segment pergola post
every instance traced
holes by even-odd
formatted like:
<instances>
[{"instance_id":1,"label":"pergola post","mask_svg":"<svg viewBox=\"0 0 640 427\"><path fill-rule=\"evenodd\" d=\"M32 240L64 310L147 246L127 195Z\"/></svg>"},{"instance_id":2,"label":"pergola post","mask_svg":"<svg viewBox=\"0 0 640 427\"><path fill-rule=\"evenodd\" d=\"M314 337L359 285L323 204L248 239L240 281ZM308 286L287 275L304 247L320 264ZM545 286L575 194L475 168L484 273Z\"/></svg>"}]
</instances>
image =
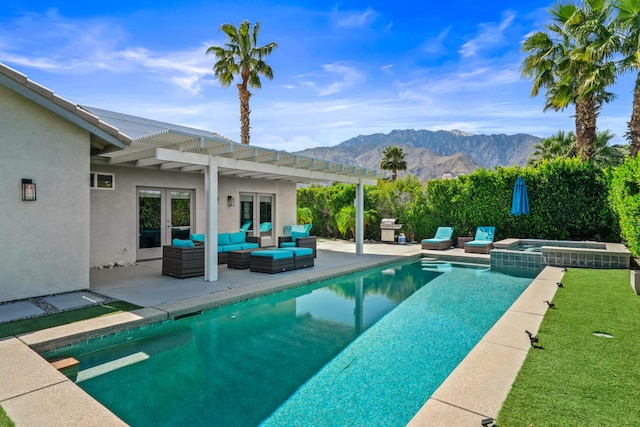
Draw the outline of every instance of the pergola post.
<instances>
[{"instance_id":1,"label":"pergola post","mask_svg":"<svg viewBox=\"0 0 640 427\"><path fill-rule=\"evenodd\" d=\"M205 169L206 216L205 261L205 281L218 281L218 255L217 251L218 245L218 165L216 157L209 155L209 164Z\"/></svg>"},{"instance_id":2,"label":"pergola post","mask_svg":"<svg viewBox=\"0 0 640 427\"><path fill-rule=\"evenodd\" d=\"M364 185L361 179L356 185L356 197L355 201L356 213L356 234L355 238L356 244L356 255L363 255L364 226Z\"/></svg>"}]
</instances>

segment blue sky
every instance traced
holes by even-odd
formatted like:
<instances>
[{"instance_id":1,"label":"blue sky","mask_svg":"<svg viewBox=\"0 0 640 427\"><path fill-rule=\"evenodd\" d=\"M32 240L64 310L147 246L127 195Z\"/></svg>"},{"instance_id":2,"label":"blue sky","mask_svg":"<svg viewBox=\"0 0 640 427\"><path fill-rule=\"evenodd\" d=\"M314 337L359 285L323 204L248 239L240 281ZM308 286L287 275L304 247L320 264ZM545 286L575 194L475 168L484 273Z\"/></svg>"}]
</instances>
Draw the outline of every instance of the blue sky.
<instances>
[{"instance_id":1,"label":"blue sky","mask_svg":"<svg viewBox=\"0 0 640 427\"><path fill-rule=\"evenodd\" d=\"M288 151L320 146L333 146L354 136L389 132L394 129L461 130L477 134L524 133L545 137L559 130L573 130L573 107L561 112L543 112L544 97L530 98L531 82L521 78L519 68L522 60L521 41L532 31L543 29L549 18L550 1L455 1L448 2L414 1L250 1L243 0L203 1L156 1L58 2L4 0L0 8L0 60L73 102L216 132L239 142L239 101L235 85L223 89L213 76L214 56L204 54L208 46L224 44L225 38L219 28L222 23L261 22L260 43L277 42L280 48L267 59L274 71L274 80L262 79L263 86L251 97L251 144ZM633 76L624 76L613 89L618 98L603 109L597 126L601 130L609 129L616 134L615 143L622 143L631 111Z\"/></svg>"}]
</instances>

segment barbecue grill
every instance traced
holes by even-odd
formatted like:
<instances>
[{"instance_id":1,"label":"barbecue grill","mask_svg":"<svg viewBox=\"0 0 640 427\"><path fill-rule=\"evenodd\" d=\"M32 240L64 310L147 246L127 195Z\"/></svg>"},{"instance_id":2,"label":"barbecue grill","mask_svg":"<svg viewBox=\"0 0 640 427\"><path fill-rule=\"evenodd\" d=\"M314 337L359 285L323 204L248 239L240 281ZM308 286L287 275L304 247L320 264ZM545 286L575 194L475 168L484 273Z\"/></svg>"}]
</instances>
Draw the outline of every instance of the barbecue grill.
<instances>
[{"instance_id":1,"label":"barbecue grill","mask_svg":"<svg viewBox=\"0 0 640 427\"><path fill-rule=\"evenodd\" d=\"M397 237L396 232L402 228L403 224L398 224L397 219L391 218L383 218L380 225L381 231L381 242L396 242Z\"/></svg>"}]
</instances>

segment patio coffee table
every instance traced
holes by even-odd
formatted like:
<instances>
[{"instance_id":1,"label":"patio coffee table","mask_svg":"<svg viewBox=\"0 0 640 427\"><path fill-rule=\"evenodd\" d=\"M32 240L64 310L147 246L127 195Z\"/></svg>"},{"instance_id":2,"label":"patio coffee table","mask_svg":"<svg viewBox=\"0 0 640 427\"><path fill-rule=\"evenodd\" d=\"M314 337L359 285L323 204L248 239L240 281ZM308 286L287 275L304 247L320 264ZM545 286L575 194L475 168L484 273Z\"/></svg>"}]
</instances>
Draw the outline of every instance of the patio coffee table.
<instances>
[{"instance_id":1,"label":"patio coffee table","mask_svg":"<svg viewBox=\"0 0 640 427\"><path fill-rule=\"evenodd\" d=\"M250 256L251 252L256 251L268 249L273 249L264 247L249 249L232 251L228 252L227 265L228 268L239 269L248 269L250 266Z\"/></svg>"}]
</instances>

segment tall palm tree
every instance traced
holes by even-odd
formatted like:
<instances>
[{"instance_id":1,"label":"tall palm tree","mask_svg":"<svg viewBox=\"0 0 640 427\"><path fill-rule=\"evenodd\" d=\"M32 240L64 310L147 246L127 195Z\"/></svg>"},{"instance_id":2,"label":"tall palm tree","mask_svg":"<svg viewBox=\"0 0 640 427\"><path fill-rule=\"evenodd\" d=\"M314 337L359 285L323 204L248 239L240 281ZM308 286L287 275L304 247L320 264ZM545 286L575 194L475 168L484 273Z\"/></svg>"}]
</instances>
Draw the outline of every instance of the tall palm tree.
<instances>
[{"instance_id":1,"label":"tall palm tree","mask_svg":"<svg viewBox=\"0 0 640 427\"><path fill-rule=\"evenodd\" d=\"M263 59L279 46L274 42L261 46L257 46L257 39L260 28L260 23L256 22L252 29L249 21L243 21L237 28L229 23L221 25L220 30L226 34L228 41L223 47L212 46L207 49L206 54L214 54L217 60L213 67L214 75L224 87L229 87L236 77L240 75L241 81L238 85L240 104L241 140L242 144L250 144L250 112L249 101L251 94L247 87L261 88L260 74L271 80L274 76L271 68Z\"/></svg>"},{"instance_id":2,"label":"tall palm tree","mask_svg":"<svg viewBox=\"0 0 640 427\"><path fill-rule=\"evenodd\" d=\"M392 170L392 180L395 181L397 177L397 170L405 171L407 168L407 163L405 159L406 154L405 154L403 149L397 146L391 146L385 148L382 153L382 158L380 164L380 168L384 170Z\"/></svg>"},{"instance_id":3,"label":"tall palm tree","mask_svg":"<svg viewBox=\"0 0 640 427\"><path fill-rule=\"evenodd\" d=\"M621 71L629 71L637 73L635 85L631 118L628 124L628 131L625 135L630 145L629 155L633 157L637 156L640 151L640 0L616 0L613 5L617 11L616 22L623 33L623 37L621 47L621 51L623 58L620 62Z\"/></svg>"},{"instance_id":4,"label":"tall palm tree","mask_svg":"<svg viewBox=\"0 0 640 427\"><path fill-rule=\"evenodd\" d=\"M571 104L575 105L576 148L583 159L593 159L595 143L597 137L596 124L598 115L603 103L611 101L615 96L605 89L614 83L616 75L616 69L613 57L619 45L619 38L614 30L613 20L611 20L611 7L608 0L585 0L581 7L571 4L558 4L550 10L554 21L546 27L546 31L535 32L523 43L523 50L528 53L521 66L522 76L533 79L532 96L537 96L542 88L546 89L546 101L544 109L563 110Z\"/></svg>"}]
</instances>

